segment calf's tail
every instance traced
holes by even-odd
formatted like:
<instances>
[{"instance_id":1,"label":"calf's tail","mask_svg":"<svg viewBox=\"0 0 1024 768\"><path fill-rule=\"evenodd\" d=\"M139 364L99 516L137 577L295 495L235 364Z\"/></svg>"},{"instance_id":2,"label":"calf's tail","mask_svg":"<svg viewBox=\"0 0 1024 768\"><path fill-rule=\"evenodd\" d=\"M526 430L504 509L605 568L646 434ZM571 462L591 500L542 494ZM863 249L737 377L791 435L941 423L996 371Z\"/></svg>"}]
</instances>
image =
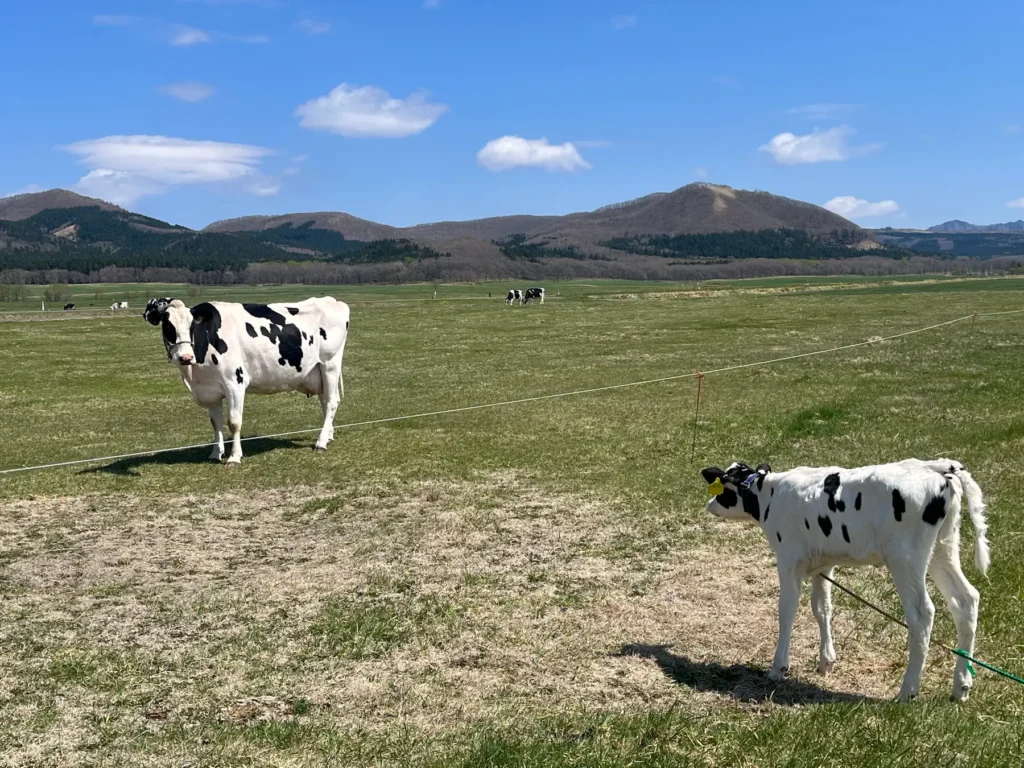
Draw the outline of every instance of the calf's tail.
<instances>
[{"instance_id":1,"label":"calf's tail","mask_svg":"<svg viewBox=\"0 0 1024 768\"><path fill-rule=\"evenodd\" d=\"M982 574L986 574L990 564L990 553L989 542L986 535L988 528L985 515L986 508L981 489L968 471L961 466L954 474L960 479L967 500L969 513L976 535L975 558L976 565Z\"/></svg>"}]
</instances>

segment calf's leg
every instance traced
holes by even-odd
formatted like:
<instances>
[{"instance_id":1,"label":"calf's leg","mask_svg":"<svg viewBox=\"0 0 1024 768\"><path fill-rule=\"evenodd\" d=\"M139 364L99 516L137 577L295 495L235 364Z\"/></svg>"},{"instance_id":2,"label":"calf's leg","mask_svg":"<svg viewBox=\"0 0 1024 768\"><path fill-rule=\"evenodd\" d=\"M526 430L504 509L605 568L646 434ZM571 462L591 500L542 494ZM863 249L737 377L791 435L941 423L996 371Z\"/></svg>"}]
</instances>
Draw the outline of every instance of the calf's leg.
<instances>
[{"instance_id":1,"label":"calf's leg","mask_svg":"<svg viewBox=\"0 0 1024 768\"><path fill-rule=\"evenodd\" d=\"M925 579L926 563L897 561L887 564L893 578L903 606L906 624L908 625L908 664L898 697L900 701L908 701L920 693L920 685L927 654L934 615L934 606L927 591Z\"/></svg>"},{"instance_id":2,"label":"calf's leg","mask_svg":"<svg viewBox=\"0 0 1024 768\"><path fill-rule=\"evenodd\" d=\"M831 583L825 580L821 574L817 574L812 577L811 604L812 610L819 627L820 638L818 672L823 675L833 672L836 657L831 630L831 615L832 611L831 594ZM830 568L825 572L825 576L832 577L834 569Z\"/></svg>"},{"instance_id":3,"label":"calf's leg","mask_svg":"<svg viewBox=\"0 0 1024 768\"><path fill-rule=\"evenodd\" d=\"M937 548L929 567L929 573L946 600L953 617L957 632L957 646L973 656L979 603L979 593L966 578L960 567L958 546ZM957 657L954 673L952 698L956 701L962 701L968 698L973 680L967 669L967 661L961 657Z\"/></svg>"},{"instance_id":4,"label":"calf's leg","mask_svg":"<svg viewBox=\"0 0 1024 768\"><path fill-rule=\"evenodd\" d=\"M778 681L788 677L790 664L789 659L790 647L794 621L799 603L801 582L802 578L796 567L779 562L778 571L780 585L779 604L779 634L778 643L772 667L768 674L769 679Z\"/></svg>"}]
</instances>

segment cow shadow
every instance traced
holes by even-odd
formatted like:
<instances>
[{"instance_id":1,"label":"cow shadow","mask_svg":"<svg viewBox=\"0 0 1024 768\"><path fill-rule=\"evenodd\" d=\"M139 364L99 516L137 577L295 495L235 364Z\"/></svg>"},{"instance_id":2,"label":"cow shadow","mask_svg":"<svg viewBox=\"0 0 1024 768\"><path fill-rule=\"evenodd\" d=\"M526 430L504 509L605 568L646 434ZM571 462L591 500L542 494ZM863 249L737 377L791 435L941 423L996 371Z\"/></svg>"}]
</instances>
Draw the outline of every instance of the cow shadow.
<instances>
[{"instance_id":1,"label":"cow shadow","mask_svg":"<svg viewBox=\"0 0 1024 768\"><path fill-rule=\"evenodd\" d=\"M212 448L208 446L194 449L120 459L108 464L82 470L78 474L111 474L121 476L138 477L141 469L148 466L163 466L208 464L212 467L216 466L208 460ZM269 438L258 438L243 444L243 457L250 457L282 449L297 448L311 449L311 443L291 439ZM230 443L225 447L230 452Z\"/></svg>"},{"instance_id":2,"label":"cow shadow","mask_svg":"<svg viewBox=\"0 0 1024 768\"><path fill-rule=\"evenodd\" d=\"M794 679L777 682L769 680L765 670L746 664L726 666L713 662L699 662L671 652L671 645L651 645L636 643L624 645L614 656L632 656L653 660L665 676L678 685L684 685L697 691L718 693L744 703L772 703L783 706L843 702L860 702L875 701L869 697L830 690L806 681Z\"/></svg>"}]
</instances>

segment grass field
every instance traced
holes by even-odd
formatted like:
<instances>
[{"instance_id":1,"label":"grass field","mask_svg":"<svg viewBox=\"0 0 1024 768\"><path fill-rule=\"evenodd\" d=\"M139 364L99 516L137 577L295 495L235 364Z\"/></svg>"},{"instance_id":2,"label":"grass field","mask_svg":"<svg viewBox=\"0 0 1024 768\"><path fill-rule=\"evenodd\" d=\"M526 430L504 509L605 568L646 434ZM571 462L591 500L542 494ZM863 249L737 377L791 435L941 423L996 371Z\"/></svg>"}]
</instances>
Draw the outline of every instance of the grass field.
<instances>
[{"instance_id":1,"label":"grass field","mask_svg":"<svg viewBox=\"0 0 1024 768\"><path fill-rule=\"evenodd\" d=\"M849 351L706 377L697 434L693 430L696 384L688 380L340 430L325 455L310 451L314 435L248 442L238 469L204 463L207 449L0 476L0 764L16 766L301 766L312 765L676 766L1020 766L1024 760L1024 688L981 670L969 703L949 703L953 660L933 647L921 696L911 705L892 704L905 664L905 632L837 592L834 622L839 659L834 676L816 675L817 631L804 595L793 646L794 679L775 686L764 677L775 646L777 584L770 552L756 528L709 519L699 468L733 461L853 465L943 454L966 462L987 495L994 563L987 580L972 567L973 529L964 525L965 571L982 593L978 656L1024 673L1024 476L1018 459L1024 432L1024 315L987 317ZM679 284L590 281L549 285L545 306L504 307L504 285L441 286L434 302L432 286L207 288L204 299L281 300L328 293L353 304L340 424L597 387L746 363L886 336L971 314L1024 309L1024 280L827 278ZM128 314L94 313L0 314L0 469L207 442L210 425L166 361L158 331L138 317L148 296L184 294L181 286L106 286L104 303L139 294ZM243 433L257 436L318 426L317 401L293 394L247 399ZM899 601L883 571L839 570L839 580L899 614ZM955 642L950 616L935 590L935 641Z\"/></svg>"}]
</instances>

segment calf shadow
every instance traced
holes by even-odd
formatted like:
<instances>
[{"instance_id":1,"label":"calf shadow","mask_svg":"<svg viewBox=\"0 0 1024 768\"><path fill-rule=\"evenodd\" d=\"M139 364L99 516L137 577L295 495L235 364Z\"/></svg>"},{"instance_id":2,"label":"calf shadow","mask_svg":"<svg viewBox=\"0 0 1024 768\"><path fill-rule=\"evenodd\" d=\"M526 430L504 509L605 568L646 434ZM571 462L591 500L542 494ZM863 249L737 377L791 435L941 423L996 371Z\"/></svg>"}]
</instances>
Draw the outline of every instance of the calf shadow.
<instances>
[{"instance_id":1,"label":"calf shadow","mask_svg":"<svg viewBox=\"0 0 1024 768\"><path fill-rule=\"evenodd\" d=\"M147 466L169 466L187 464L208 464L212 446L122 459L108 464L82 470L78 474L93 474L100 473L136 477L140 475L140 469ZM251 457L276 450L292 448L310 448L311 444L291 439L267 438L258 438L243 444L243 457ZM230 451L230 443L225 448Z\"/></svg>"},{"instance_id":2,"label":"calf shadow","mask_svg":"<svg viewBox=\"0 0 1024 768\"><path fill-rule=\"evenodd\" d=\"M809 682L792 679L777 683L769 680L765 670L745 664L726 666L712 662L699 662L671 652L671 645L651 645L636 643L623 646L614 656L633 656L653 660L660 670L674 683L687 686L697 691L721 693L743 703L760 703L771 702L778 705L789 706L820 703L874 701L869 697L829 690Z\"/></svg>"}]
</instances>

